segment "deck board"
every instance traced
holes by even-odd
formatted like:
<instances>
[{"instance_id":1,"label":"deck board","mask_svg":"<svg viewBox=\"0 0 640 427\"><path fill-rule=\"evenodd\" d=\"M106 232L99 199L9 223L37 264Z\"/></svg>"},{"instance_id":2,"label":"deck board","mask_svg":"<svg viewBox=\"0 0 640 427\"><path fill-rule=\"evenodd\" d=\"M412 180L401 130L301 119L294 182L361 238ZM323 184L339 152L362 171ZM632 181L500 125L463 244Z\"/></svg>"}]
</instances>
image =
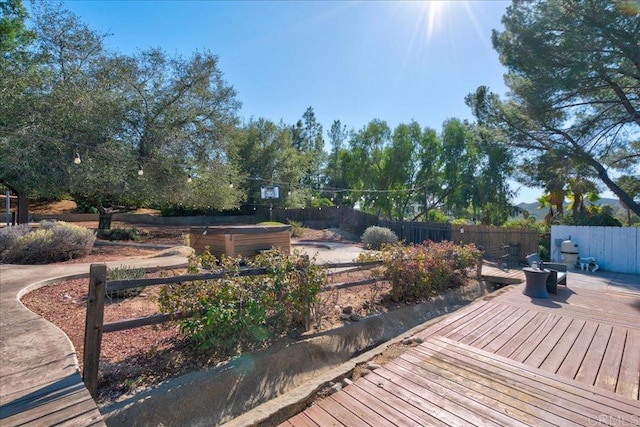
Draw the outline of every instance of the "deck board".
<instances>
[{"instance_id":1,"label":"deck board","mask_svg":"<svg viewBox=\"0 0 640 427\"><path fill-rule=\"evenodd\" d=\"M460 366L455 366L446 362L442 363L430 357L418 357L410 351L388 365L390 370L401 368L406 370L412 375L423 380L422 384L426 387L432 387L436 384L449 392L448 399L474 412L476 417L480 416L478 422L484 419L489 419L501 425L526 425L518 420L523 418L538 425L553 425L542 419L543 413L532 414L511 405L509 399L501 399L501 391L483 385L478 379L468 375L464 375Z\"/></svg>"},{"instance_id":2,"label":"deck board","mask_svg":"<svg viewBox=\"0 0 640 427\"><path fill-rule=\"evenodd\" d=\"M640 399L639 392L640 394L640 330L628 330L627 340L622 361L620 368L620 372L615 392L620 395L625 396L631 399Z\"/></svg>"},{"instance_id":3,"label":"deck board","mask_svg":"<svg viewBox=\"0 0 640 427\"><path fill-rule=\"evenodd\" d=\"M352 397L360 401L392 425L400 425L404 422L408 421L415 424L419 423L419 417L415 416L410 412L404 413L399 409L400 405L403 401L396 396L390 393L384 393L376 387L372 388L367 381L364 380L353 384L353 387L347 387L344 391Z\"/></svg>"},{"instance_id":4,"label":"deck board","mask_svg":"<svg viewBox=\"0 0 640 427\"><path fill-rule=\"evenodd\" d=\"M578 371L583 362L596 333L598 326L595 322L586 322L583 328L571 348L566 354L566 356L556 373L564 377L575 379Z\"/></svg>"},{"instance_id":5,"label":"deck board","mask_svg":"<svg viewBox=\"0 0 640 427\"><path fill-rule=\"evenodd\" d=\"M488 333L484 338L473 343L473 345L491 352L497 352L504 346L513 339L513 337L524 329L531 325L538 313L528 310L522 309L525 313L510 324L504 323Z\"/></svg>"},{"instance_id":6,"label":"deck board","mask_svg":"<svg viewBox=\"0 0 640 427\"><path fill-rule=\"evenodd\" d=\"M332 396L338 403L345 406L358 413L360 418L365 422L371 425L385 427L395 425L386 419L382 417L366 405L353 397L347 392L342 392ZM349 386L346 388L353 387L355 386Z\"/></svg>"},{"instance_id":7,"label":"deck board","mask_svg":"<svg viewBox=\"0 0 640 427\"><path fill-rule=\"evenodd\" d=\"M345 406L341 405L340 403L336 402L335 398L329 397L318 402L318 406L337 419L340 423L348 425L369 425L361 418Z\"/></svg>"},{"instance_id":8,"label":"deck board","mask_svg":"<svg viewBox=\"0 0 640 427\"><path fill-rule=\"evenodd\" d=\"M611 391L615 391L620 367L622 359L627 332L625 329L614 327L601 364L600 369L596 378L595 385L600 388Z\"/></svg>"},{"instance_id":9,"label":"deck board","mask_svg":"<svg viewBox=\"0 0 640 427\"><path fill-rule=\"evenodd\" d=\"M502 269L492 266L484 264L482 267L481 277L487 282L499 284L518 284L524 282L525 279L523 271L518 269Z\"/></svg>"},{"instance_id":10,"label":"deck board","mask_svg":"<svg viewBox=\"0 0 640 427\"><path fill-rule=\"evenodd\" d=\"M87 426L99 424L104 425L102 417L88 391L77 374L72 374L47 386L30 390L22 390L13 395L4 396L2 405L0 407L0 423L3 427L32 425L36 426L49 425L76 425Z\"/></svg>"},{"instance_id":11,"label":"deck board","mask_svg":"<svg viewBox=\"0 0 640 427\"><path fill-rule=\"evenodd\" d=\"M456 379L464 379L463 385L469 389L474 398L479 399L484 398L485 402L496 410L500 409L511 416L517 416L517 420L512 419L505 421L507 425L518 424L518 420L524 420L529 425L564 425L571 424L572 413L564 408L557 405L550 409L545 406L550 402L538 393L527 392L521 389L517 380L508 380L501 383L494 380L496 375L476 370L477 362L470 363L460 356L452 357L441 354L440 350L432 351L425 351L421 348L419 352L425 358L421 360L413 355L407 355L407 358L415 357L423 367L433 365L430 369L434 373ZM508 372L504 371L500 373L507 379L512 378Z\"/></svg>"},{"instance_id":12,"label":"deck board","mask_svg":"<svg viewBox=\"0 0 640 427\"><path fill-rule=\"evenodd\" d=\"M318 405L313 405L305 411L307 416L317 424L321 426L343 426L346 425L341 423L329 413L327 412Z\"/></svg>"},{"instance_id":13,"label":"deck board","mask_svg":"<svg viewBox=\"0 0 640 427\"><path fill-rule=\"evenodd\" d=\"M582 362L575 377L575 379L588 384L594 384L599 370L613 329L613 327L609 325L599 325L595 335Z\"/></svg>"},{"instance_id":14,"label":"deck board","mask_svg":"<svg viewBox=\"0 0 640 427\"><path fill-rule=\"evenodd\" d=\"M433 424L443 423L450 425L594 425L604 419L620 425L632 425L638 422L640 414L640 329L638 313L640 294L564 288L548 299L533 299L522 294L521 284L462 309L417 334L424 341L333 396L333 403L340 403L359 416L367 410L384 417L384 421L398 425ZM361 406L354 410L352 401L357 401ZM332 406L334 414L341 413Z\"/></svg>"},{"instance_id":15,"label":"deck board","mask_svg":"<svg viewBox=\"0 0 640 427\"><path fill-rule=\"evenodd\" d=\"M499 382L506 382L512 384L516 384L518 388L526 389L537 394L555 404L570 408L575 412L586 411L585 413L601 414L613 411L623 414L633 414L640 410L640 402L628 399L583 383L563 378L557 375L546 372L521 363L454 342L443 337L434 337L434 339L415 349L422 352L424 348L438 351L455 358L461 363L466 360L475 369L495 378L499 378ZM510 375L499 376L507 371Z\"/></svg>"}]
</instances>

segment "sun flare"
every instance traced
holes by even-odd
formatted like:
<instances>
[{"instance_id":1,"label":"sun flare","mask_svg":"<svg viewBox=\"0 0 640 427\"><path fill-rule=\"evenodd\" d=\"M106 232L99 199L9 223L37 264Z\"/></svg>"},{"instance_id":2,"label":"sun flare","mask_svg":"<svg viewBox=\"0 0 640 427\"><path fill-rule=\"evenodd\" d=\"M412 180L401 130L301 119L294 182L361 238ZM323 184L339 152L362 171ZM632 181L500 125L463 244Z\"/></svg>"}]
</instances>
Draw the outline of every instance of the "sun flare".
<instances>
[{"instance_id":1,"label":"sun flare","mask_svg":"<svg viewBox=\"0 0 640 427\"><path fill-rule=\"evenodd\" d=\"M434 32L442 26L442 22L445 16L445 14L450 2L445 0L433 0L426 3L427 9L423 8L423 16L426 12L427 20L427 28L426 33L427 41L430 41L432 37Z\"/></svg>"}]
</instances>

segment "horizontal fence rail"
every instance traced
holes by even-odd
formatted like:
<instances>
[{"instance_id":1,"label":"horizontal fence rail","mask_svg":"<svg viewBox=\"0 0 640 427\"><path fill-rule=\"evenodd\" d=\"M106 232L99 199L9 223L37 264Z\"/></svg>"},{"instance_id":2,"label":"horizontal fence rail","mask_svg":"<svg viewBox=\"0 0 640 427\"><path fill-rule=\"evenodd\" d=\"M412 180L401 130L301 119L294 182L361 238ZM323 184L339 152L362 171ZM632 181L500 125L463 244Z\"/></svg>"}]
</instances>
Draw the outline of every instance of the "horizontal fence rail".
<instances>
[{"instance_id":1,"label":"horizontal fence rail","mask_svg":"<svg viewBox=\"0 0 640 427\"><path fill-rule=\"evenodd\" d=\"M242 269L235 271L221 271L209 273L185 275L169 277L115 280L107 280L107 269L105 264L91 264L90 269L90 275L86 314L83 365L83 381L93 398L97 398L98 373L102 339L104 333L115 332L139 327L159 324L191 317L197 313L162 313L104 323L104 314L105 298L107 291L118 291L142 287L220 279L227 277L231 274L240 277L265 275L268 271L264 268ZM369 261L363 262L329 263L320 265L326 269L359 268L366 268L382 265L382 261ZM335 285L330 289L341 289L376 282L372 278L368 280Z\"/></svg>"}]
</instances>

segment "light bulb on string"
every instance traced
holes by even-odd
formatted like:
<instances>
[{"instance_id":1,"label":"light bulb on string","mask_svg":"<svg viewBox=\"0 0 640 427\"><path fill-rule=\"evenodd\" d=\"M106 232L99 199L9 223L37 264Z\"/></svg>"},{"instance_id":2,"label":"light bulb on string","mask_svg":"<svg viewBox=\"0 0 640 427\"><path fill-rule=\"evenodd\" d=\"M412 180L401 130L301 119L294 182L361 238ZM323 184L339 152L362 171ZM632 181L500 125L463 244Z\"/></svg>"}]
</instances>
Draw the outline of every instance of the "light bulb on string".
<instances>
[{"instance_id":1,"label":"light bulb on string","mask_svg":"<svg viewBox=\"0 0 640 427\"><path fill-rule=\"evenodd\" d=\"M74 158L73 163L77 165L77 164L81 164L81 159L79 153L76 151L74 154Z\"/></svg>"},{"instance_id":2,"label":"light bulb on string","mask_svg":"<svg viewBox=\"0 0 640 427\"><path fill-rule=\"evenodd\" d=\"M192 183L193 180L191 174L189 174L187 179L187 183Z\"/></svg>"},{"instance_id":3,"label":"light bulb on string","mask_svg":"<svg viewBox=\"0 0 640 427\"><path fill-rule=\"evenodd\" d=\"M143 166L141 165L139 165L138 173L137 171L138 176L143 176L144 174Z\"/></svg>"}]
</instances>

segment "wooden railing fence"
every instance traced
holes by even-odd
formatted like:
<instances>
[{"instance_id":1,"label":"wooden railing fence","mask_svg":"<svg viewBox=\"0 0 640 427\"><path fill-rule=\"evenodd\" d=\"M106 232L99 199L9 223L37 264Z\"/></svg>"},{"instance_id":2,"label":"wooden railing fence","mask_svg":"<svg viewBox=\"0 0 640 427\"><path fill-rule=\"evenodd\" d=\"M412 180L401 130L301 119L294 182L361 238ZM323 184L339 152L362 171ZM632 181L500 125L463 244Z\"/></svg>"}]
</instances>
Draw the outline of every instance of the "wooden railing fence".
<instances>
[{"instance_id":1,"label":"wooden railing fence","mask_svg":"<svg viewBox=\"0 0 640 427\"><path fill-rule=\"evenodd\" d=\"M170 314L164 313L104 323L104 315L105 297L107 293L148 286L153 286L167 284L177 284L202 280L222 279L228 273L221 271L202 274L167 277L117 280L107 280L107 267L103 264L91 264L90 269L90 274L85 327L83 363L83 380L94 400L97 396L98 375L102 338L104 333L120 331L139 327L164 323L170 321L191 317L195 313L176 313ZM364 262L329 263L321 265L326 269L367 268L382 264L381 260ZM237 276L253 276L266 274L266 270L261 268L239 270ZM357 281L332 286L335 289L340 289L372 282Z\"/></svg>"}]
</instances>

